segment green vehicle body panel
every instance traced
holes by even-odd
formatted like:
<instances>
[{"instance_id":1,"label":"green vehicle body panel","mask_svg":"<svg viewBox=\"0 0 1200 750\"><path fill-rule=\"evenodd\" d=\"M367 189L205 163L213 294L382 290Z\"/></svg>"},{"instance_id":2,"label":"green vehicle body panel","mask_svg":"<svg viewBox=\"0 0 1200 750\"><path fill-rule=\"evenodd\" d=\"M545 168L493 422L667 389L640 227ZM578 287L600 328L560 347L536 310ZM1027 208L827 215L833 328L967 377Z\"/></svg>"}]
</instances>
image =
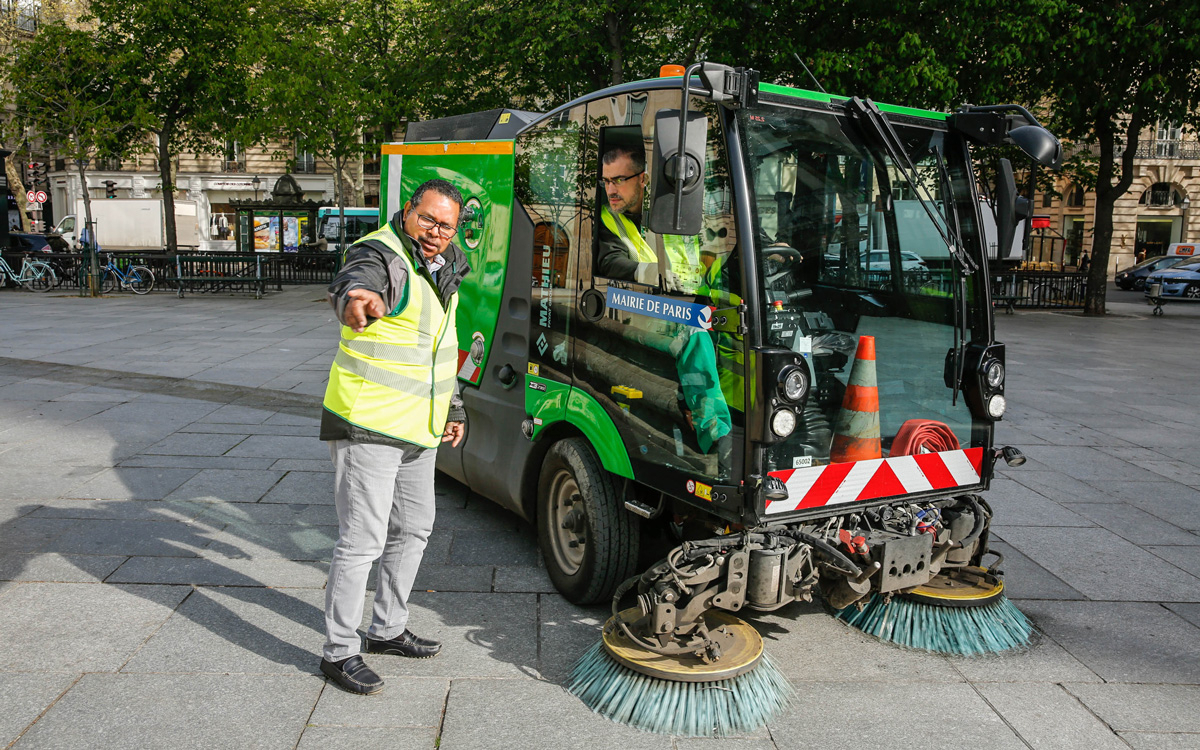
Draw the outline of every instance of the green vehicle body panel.
<instances>
[{"instance_id":1,"label":"green vehicle body panel","mask_svg":"<svg viewBox=\"0 0 1200 750\"><path fill-rule=\"evenodd\" d=\"M800 98L825 103L847 101L850 97L841 96L767 83L760 83L759 89L761 93L768 93L774 95ZM885 112L944 121L949 118L949 113L939 112L876 102L879 109ZM636 82L650 85L657 84L661 87L678 87L680 79L678 76L670 78L650 79Z\"/></svg>"},{"instance_id":2,"label":"green vehicle body panel","mask_svg":"<svg viewBox=\"0 0 1200 750\"><path fill-rule=\"evenodd\" d=\"M555 423L564 421L578 429L588 440L596 452L606 470L623 477L633 479L633 472L625 446L615 425L610 417L593 397L565 383L527 374L525 386L527 412L536 420L541 420L540 424L535 423L532 439L536 441L542 432Z\"/></svg>"},{"instance_id":3,"label":"green vehicle body panel","mask_svg":"<svg viewBox=\"0 0 1200 750\"><path fill-rule=\"evenodd\" d=\"M472 269L460 288L457 321L460 379L475 384L479 384L493 346L509 250L513 205L514 156L513 140L422 144L388 144L383 147L381 170L381 217L391 217L420 184L433 178L446 179L458 188L467 202L479 201L482 221L462 228L453 240L467 255ZM466 361L475 338L482 338L482 358L478 363ZM407 147L422 153L388 153Z\"/></svg>"}]
</instances>

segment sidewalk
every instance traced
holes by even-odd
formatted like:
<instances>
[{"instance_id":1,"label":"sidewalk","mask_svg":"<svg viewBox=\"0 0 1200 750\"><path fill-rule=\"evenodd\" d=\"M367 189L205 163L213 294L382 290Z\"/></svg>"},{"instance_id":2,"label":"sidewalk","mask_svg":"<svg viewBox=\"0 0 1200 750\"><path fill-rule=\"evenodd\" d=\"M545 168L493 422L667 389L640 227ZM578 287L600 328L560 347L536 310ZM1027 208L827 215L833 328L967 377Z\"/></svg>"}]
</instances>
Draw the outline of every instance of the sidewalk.
<instances>
[{"instance_id":1,"label":"sidewalk","mask_svg":"<svg viewBox=\"0 0 1200 750\"><path fill-rule=\"evenodd\" d=\"M612 724L592 714L560 687L573 662L596 638L607 608L575 608L553 592L529 526L439 475L438 516L414 597L413 629L446 642L444 653L429 662L372 656L388 687L379 697L351 697L318 677L326 564L336 535L329 453L316 438L319 401L338 334L321 287L300 287L264 298L150 295L99 299L0 292L0 748L403 748L596 747L752 750L814 748L1200 748L1200 387L1197 382L1200 305L1173 304L1157 319L1135 293L1111 292L1109 318L1034 311L997 316L998 337L1008 344L1010 413L997 429L997 443L1016 445L1030 458L1024 468L1003 470L988 497L996 512L994 546L1004 552L1009 594L1044 633L1029 654L969 661L897 650L860 635L809 605L752 618L800 696L779 722L748 737L725 741L666 738Z\"/></svg>"}]
</instances>

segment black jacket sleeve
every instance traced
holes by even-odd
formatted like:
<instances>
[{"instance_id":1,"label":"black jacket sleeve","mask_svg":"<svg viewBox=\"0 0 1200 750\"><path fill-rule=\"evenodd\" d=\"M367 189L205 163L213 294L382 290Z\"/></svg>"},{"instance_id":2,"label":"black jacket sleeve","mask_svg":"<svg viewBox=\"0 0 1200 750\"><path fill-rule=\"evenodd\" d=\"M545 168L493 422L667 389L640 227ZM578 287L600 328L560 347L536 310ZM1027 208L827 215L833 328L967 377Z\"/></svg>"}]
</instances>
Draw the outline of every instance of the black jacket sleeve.
<instances>
[{"instance_id":1,"label":"black jacket sleeve","mask_svg":"<svg viewBox=\"0 0 1200 750\"><path fill-rule=\"evenodd\" d=\"M339 321L344 324L344 311L349 299L347 293L353 289L363 288L380 294L387 309L393 309L400 300L407 282L407 271L402 263L391 262L395 254L385 247L372 241L354 244L348 251L345 264L332 281L327 290L329 300ZM368 317L368 326L377 319Z\"/></svg>"},{"instance_id":2,"label":"black jacket sleeve","mask_svg":"<svg viewBox=\"0 0 1200 750\"><path fill-rule=\"evenodd\" d=\"M635 281L639 264L636 260L629 258L628 251L620 239L602 222L597 222L598 230L598 248L596 264L596 274L610 278Z\"/></svg>"}]
</instances>

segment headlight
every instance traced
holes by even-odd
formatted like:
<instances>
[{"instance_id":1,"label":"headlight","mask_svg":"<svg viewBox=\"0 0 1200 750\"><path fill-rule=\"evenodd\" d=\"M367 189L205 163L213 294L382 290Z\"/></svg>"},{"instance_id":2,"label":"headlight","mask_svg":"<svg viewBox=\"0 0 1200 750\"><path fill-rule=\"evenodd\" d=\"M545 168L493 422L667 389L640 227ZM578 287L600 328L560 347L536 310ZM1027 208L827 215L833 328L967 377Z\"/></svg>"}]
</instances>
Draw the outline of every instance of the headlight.
<instances>
[{"instance_id":1,"label":"headlight","mask_svg":"<svg viewBox=\"0 0 1200 750\"><path fill-rule=\"evenodd\" d=\"M794 412L788 409L782 409L775 412L771 420L771 428L773 432L777 437L784 438L788 436L794 431L796 424L796 417Z\"/></svg>"},{"instance_id":2,"label":"headlight","mask_svg":"<svg viewBox=\"0 0 1200 750\"><path fill-rule=\"evenodd\" d=\"M1003 396L997 394L988 399L987 405L988 415L995 420L999 420L1003 415L1006 409L1006 401Z\"/></svg>"},{"instance_id":3,"label":"headlight","mask_svg":"<svg viewBox=\"0 0 1200 750\"><path fill-rule=\"evenodd\" d=\"M997 388L1004 382L1004 365L996 360L987 365L985 373L988 386L992 388Z\"/></svg>"},{"instance_id":4,"label":"headlight","mask_svg":"<svg viewBox=\"0 0 1200 750\"><path fill-rule=\"evenodd\" d=\"M779 394L787 401L793 403L799 403L807 393L809 386L809 380L808 373L802 368L793 366L781 370L779 378Z\"/></svg>"}]
</instances>

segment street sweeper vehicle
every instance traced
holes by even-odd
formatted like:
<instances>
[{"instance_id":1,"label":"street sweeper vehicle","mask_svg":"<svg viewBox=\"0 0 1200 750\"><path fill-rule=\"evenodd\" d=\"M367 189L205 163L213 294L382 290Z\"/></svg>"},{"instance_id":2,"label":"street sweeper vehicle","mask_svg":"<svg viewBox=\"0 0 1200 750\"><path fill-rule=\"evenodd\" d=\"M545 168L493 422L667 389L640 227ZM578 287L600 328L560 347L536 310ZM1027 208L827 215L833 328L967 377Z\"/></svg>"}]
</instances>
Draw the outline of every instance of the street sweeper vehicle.
<instances>
[{"instance_id":1,"label":"street sweeper vehicle","mask_svg":"<svg viewBox=\"0 0 1200 750\"><path fill-rule=\"evenodd\" d=\"M993 425L1005 413L1005 348L994 336L973 146L1014 144L1043 165L1058 162L1060 145L1028 112L1014 105L966 107L950 115L760 83L753 71L703 62L654 79L605 88L544 114L498 110L411 124L405 142L384 145L381 219L390 218L421 182L446 178L467 197L457 241L472 261L457 311L460 385L469 420L463 444L439 449L438 469L536 524L548 572L562 595L576 603L613 602L600 644L580 661L569 687L592 708L618 721L675 734L721 734L759 726L787 700L787 683L764 655L762 639L737 613L774 611L794 601L821 600L844 621L886 640L936 651L974 655L1023 645L1031 626L1007 600L988 541L992 510L983 497L997 460L1021 461L1019 451L993 446ZM1009 247L1020 210L1006 160L995 192L1001 247ZM642 567L638 549L663 541L664 555Z\"/></svg>"}]
</instances>

